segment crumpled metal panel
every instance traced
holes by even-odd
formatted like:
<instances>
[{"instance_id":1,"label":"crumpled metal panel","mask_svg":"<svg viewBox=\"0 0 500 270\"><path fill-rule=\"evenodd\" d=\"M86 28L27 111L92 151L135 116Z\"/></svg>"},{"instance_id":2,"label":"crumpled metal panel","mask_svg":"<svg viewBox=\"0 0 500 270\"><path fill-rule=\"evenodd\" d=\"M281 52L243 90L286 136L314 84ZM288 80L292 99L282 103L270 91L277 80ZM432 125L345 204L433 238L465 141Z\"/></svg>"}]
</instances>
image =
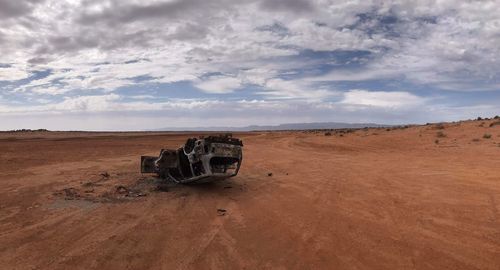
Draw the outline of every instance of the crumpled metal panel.
<instances>
[{"instance_id":1,"label":"crumpled metal panel","mask_svg":"<svg viewBox=\"0 0 500 270\"><path fill-rule=\"evenodd\" d=\"M233 138L231 134L196 138L189 138L185 144L176 150L162 149L158 157L146 156L141 156L141 173L157 173L160 177L168 179L178 183L207 182L229 178L237 175L241 166L242 160L242 152L243 144L241 140Z\"/></svg>"}]
</instances>

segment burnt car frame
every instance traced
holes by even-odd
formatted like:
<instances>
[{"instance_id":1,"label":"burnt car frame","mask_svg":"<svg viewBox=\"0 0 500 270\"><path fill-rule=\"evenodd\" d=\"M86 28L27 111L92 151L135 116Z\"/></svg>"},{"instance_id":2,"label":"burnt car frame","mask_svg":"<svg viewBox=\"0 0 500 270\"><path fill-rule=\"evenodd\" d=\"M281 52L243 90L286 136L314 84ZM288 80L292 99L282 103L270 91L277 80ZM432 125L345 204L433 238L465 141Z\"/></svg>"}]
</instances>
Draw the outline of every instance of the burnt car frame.
<instances>
[{"instance_id":1,"label":"burnt car frame","mask_svg":"<svg viewBox=\"0 0 500 270\"><path fill-rule=\"evenodd\" d=\"M141 173L156 173L162 178L171 180L177 183L202 183L225 179L237 175L241 166L242 160L242 150L243 144L241 140L233 138L231 134L212 136L196 138L189 138L185 144L176 150L166 149L161 150L159 156L141 156Z\"/></svg>"}]
</instances>

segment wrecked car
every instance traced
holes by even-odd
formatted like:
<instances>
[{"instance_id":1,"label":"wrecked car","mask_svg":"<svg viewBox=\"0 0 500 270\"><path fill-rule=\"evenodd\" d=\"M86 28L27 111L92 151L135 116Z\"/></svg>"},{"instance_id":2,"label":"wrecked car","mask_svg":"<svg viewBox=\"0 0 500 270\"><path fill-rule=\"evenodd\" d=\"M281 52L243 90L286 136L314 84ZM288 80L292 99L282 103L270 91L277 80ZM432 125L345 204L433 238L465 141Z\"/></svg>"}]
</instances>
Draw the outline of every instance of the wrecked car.
<instances>
[{"instance_id":1,"label":"wrecked car","mask_svg":"<svg viewBox=\"0 0 500 270\"><path fill-rule=\"evenodd\" d=\"M141 156L141 173L156 173L162 178L171 180L177 183L202 183L229 178L237 175L242 162L242 150L243 144L240 139L233 138L231 134L194 138L189 138L185 144L176 150L166 149L162 149L158 157L152 156Z\"/></svg>"}]
</instances>

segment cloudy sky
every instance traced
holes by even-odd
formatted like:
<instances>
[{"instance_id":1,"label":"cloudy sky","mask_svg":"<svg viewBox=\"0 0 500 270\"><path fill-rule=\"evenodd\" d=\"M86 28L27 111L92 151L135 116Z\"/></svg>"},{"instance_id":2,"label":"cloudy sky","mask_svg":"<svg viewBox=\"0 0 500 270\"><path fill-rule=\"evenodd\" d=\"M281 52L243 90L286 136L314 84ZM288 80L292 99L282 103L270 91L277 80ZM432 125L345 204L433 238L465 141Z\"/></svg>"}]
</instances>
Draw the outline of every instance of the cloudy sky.
<instances>
[{"instance_id":1,"label":"cloudy sky","mask_svg":"<svg viewBox=\"0 0 500 270\"><path fill-rule=\"evenodd\" d=\"M439 0L435 1L303 0L55 0L0 0L0 129L33 128L95 130L135 130L165 127L221 126L334 121L339 122L418 123L464 119L500 114L500 1L467 1Z\"/></svg>"}]
</instances>

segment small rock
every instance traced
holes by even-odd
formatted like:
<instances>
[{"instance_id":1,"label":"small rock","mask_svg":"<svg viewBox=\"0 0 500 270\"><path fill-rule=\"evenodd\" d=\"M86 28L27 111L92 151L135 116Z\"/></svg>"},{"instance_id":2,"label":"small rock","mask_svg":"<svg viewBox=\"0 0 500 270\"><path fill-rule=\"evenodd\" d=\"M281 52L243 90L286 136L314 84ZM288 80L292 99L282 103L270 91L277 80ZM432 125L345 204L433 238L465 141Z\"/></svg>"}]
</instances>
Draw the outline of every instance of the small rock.
<instances>
[{"instance_id":1,"label":"small rock","mask_svg":"<svg viewBox=\"0 0 500 270\"><path fill-rule=\"evenodd\" d=\"M77 192L79 191L74 188L67 188L63 189L66 198L64 199L69 199L69 200L80 197L79 193Z\"/></svg>"},{"instance_id":2,"label":"small rock","mask_svg":"<svg viewBox=\"0 0 500 270\"><path fill-rule=\"evenodd\" d=\"M122 186L117 186L116 188L116 192L120 194L126 194L128 193L128 189L126 187Z\"/></svg>"},{"instance_id":3,"label":"small rock","mask_svg":"<svg viewBox=\"0 0 500 270\"><path fill-rule=\"evenodd\" d=\"M226 214L227 210L220 208L216 210L218 211L217 212L219 216L224 216Z\"/></svg>"}]
</instances>

